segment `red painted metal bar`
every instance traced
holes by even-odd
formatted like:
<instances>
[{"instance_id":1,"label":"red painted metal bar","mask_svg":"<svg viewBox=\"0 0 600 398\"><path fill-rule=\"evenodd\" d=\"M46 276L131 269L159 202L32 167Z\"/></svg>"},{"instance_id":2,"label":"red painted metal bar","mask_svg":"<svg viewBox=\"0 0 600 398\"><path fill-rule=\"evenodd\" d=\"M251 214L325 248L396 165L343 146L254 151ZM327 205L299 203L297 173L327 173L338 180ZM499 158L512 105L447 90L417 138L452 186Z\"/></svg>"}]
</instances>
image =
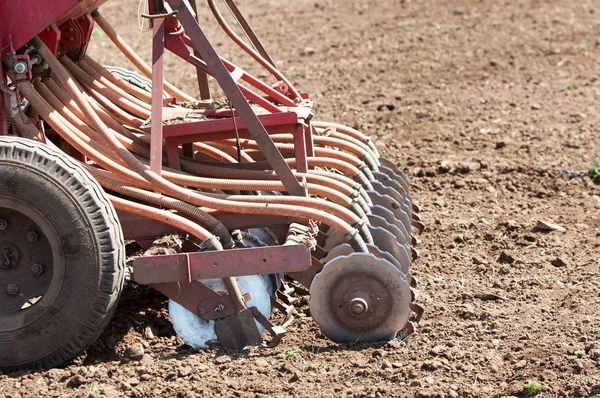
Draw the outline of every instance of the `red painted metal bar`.
<instances>
[{"instance_id":1,"label":"red painted metal bar","mask_svg":"<svg viewBox=\"0 0 600 398\"><path fill-rule=\"evenodd\" d=\"M310 250L304 245L285 245L215 251L210 251L169 255L143 257L134 260L133 266L136 283L149 284L173 282L189 282L195 280L262 274L269 274L289 272L301 272L311 267L311 257Z\"/></svg>"},{"instance_id":2,"label":"red painted metal bar","mask_svg":"<svg viewBox=\"0 0 600 398\"><path fill-rule=\"evenodd\" d=\"M294 100L300 102L302 99L300 93L295 89L290 81L266 59L259 53L251 48L232 30L224 19L215 3L215 0L208 0L208 3L217 21L229 37L243 50L249 55L278 80L282 81L287 85L288 89L294 97ZM239 10L235 4L232 4L235 9L239 12Z\"/></svg>"},{"instance_id":3,"label":"red painted metal bar","mask_svg":"<svg viewBox=\"0 0 600 398\"><path fill-rule=\"evenodd\" d=\"M150 167L152 171L160 175L162 170L163 118L163 59L164 51L165 21L163 17L152 20L153 28L152 61L152 96L151 119L151 140Z\"/></svg>"},{"instance_id":4,"label":"red painted metal bar","mask_svg":"<svg viewBox=\"0 0 600 398\"><path fill-rule=\"evenodd\" d=\"M307 150L305 137L307 127L303 124L298 124L296 128L293 133L294 141L294 152L296 160L296 168L298 172L305 173L308 171Z\"/></svg>"},{"instance_id":5,"label":"red painted metal bar","mask_svg":"<svg viewBox=\"0 0 600 398\"><path fill-rule=\"evenodd\" d=\"M274 62L249 24L237 5L234 0L225 0L225 2L228 7L233 14L235 18L242 28L244 32L248 37L252 44L263 58L269 62L273 67L277 68Z\"/></svg>"},{"instance_id":6,"label":"red painted metal bar","mask_svg":"<svg viewBox=\"0 0 600 398\"><path fill-rule=\"evenodd\" d=\"M210 89L208 81L208 74L200 67L196 66L196 70L198 86L199 89L200 99L207 100L211 98ZM198 22L198 18L197 5L196 0L189 0L191 6L193 10L196 15L196 19ZM200 53L196 50L194 50L194 55L199 58L202 58Z\"/></svg>"},{"instance_id":7,"label":"red painted metal bar","mask_svg":"<svg viewBox=\"0 0 600 398\"><path fill-rule=\"evenodd\" d=\"M166 48L174 54L191 64L202 69L212 76L213 74L206 64L201 60L194 56L193 56L180 36L167 36L166 41ZM268 111L274 113L281 112L281 109L269 101L243 86L237 85L247 99L251 100Z\"/></svg>"},{"instance_id":8,"label":"red painted metal bar","mask_svg":"<svg viewBox=\"0 0 600 398\"><path fill-rule=\"evenodd\" d=\"M7 135L8 125L4 99L5 94L4 91L8 89L6 85L6 81L2 67L0 65L0 136Z\"/></svg>"},{"instance_id":9,"label":"red painted metal bar","mask_svg":"<svg viewBox=\"0 0 600 398\"><path fill-rule=\"evenodd\" d=\"M290 99L258 79L225 59L221 58L221 62L225 65L230 72L236 70L240 71L240 79L246 82L260 91L281 103L288 106L294 106L298 105ZM191 54L187 46L194 48L190 38L183 34L178 36L168 36L166 45L169 50L183 59L197 67L203 68L208 74L212 75L210 69L199 59ZM253 92L245 87L238 84L240 89L248 99L253 101L264 108L272 112L278 111L276 106L264 98Z\"/></svg>"},{"instance_id":10,"label":"red painted metal bar","mask_svg":"<svg viewBox=\"0 0 600 398\"><path fill-rule=\"evenodd\" d=\"M283 157L273 142L237 84L231 76L195 19L189 6L185 0L168 0L173 10L178 12L177 17L194 44L194 48L202 54L207 65L227 96L229 100L246 125L249 131L290 195L305 196L305 190L299 183Z\"/></svg>"},{"instance_id":11,"label":"red painted metal bar","mask_svg":"<svg viewBox=\"0 0 600 398\"><path fill-rule=\"evenodd\" d=\"M235 126L241 137L245 138L250 136L248 129L241 118L236 117L235 125L232 119L228 118L217 119L178 124L171 124L163 127L163 136L165 143L176 143L180 144L193 142L206 141L211 141L229 138L235 138ZM284 133L294 132L298 127L302 125L295 112L286 112L284 113L263 115L257 116L269 134ZM148 132L151 127L141 129Z\"/></svg>"},{"instance_id":12,"label":"red painted metal bar","mask_svg":"<svg viewBox=\"0 0 600 398\"><path fill-rule=\"evenodd\" d=\"M149 240L150 243L155 240L157 236L161 236L167 233L185 233L185 232L167 224L161 222L125 212L118 211L118 217L122 226L124 239L128 240L145 241ZM218 211L207 211L214 217L223 223L228 230L268 227L274 229L285 225L286 229L283 238L287 232L287 226L293 222L302 222L302 220L296 218L281 216L249 215L244 215L242 218L239 213L235 213Z\"/></svg>"}]
</instances>

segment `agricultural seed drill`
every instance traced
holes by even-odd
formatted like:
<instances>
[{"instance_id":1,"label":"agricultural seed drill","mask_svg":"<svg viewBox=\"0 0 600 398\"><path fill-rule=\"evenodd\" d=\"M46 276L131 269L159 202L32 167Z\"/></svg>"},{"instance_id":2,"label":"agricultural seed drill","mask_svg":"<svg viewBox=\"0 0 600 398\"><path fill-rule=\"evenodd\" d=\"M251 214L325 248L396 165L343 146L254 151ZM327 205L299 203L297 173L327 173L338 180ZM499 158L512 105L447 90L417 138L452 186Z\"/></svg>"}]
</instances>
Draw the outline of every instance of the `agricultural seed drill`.
<instances>
[{"instance_id":1,"label":"agricultural seed drill","mask_svg":"<svg viewBox=\"0 0 600 398\"><path fill-rule=\"evenodd\" d=\"M49 1L3 0L0 6L1 91L0 110L0 371L7 371L63 365L85 350L100 334L113 314L127 274L138 284L148 285L169 297L169 311L176 332L189 346L205 347L212 339L229 348L278 343L293 317L284 274L310 289L310 313L325 335L337 342L378 341L413 332L411 320L418 320L423 310L413 302L410 267L416 255L411 227L422 228L404 173L388 160L379 156L375 145L360 132L346 126L314 120L311 101L280 72L233 0L223 0L232 16L225 19L214 0L208 0L208 7L227 36L269 75L270 82L263 81L218 55L196 19L196 5L188 0L148 0L148 12L140 15L152 25L152 66L148 65L128 46L96 9L106 0L57 0ZM103 66L85 53L94 25L100 28L142 75ZM195 99L163 79L163 56L167 49L196 69L201 98ZM137 257L127 273L124 241L135 241L144 249L166 233L185 235L186 243L177 254ZM211 97L209 79L214 79L227 98L216 100ZM277 309L283 321L274 325L268 318ZM228 18L240 25L232 29Z\"/></svg>"}]
</instances>

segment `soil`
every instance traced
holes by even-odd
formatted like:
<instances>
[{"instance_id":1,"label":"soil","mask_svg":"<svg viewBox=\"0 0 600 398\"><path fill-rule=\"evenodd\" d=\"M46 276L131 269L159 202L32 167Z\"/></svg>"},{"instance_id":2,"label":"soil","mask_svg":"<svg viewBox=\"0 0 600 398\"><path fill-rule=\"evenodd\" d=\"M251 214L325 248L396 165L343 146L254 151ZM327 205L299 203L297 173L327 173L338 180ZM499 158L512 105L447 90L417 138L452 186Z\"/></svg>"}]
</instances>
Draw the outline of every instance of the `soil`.
<instances>
[{"instance_id":1,"label":"soil","mask_svg":"<svg viewBox=\"0 0 600 398\"><path fill-rule=\"evenodd\" d=\"M396 340L377 344L336 345L325 338L308 314L306 291L299 292L298 321L288 328L289 334L278 348L234 352L217 348L196 352L183 345L173 331L162 296L144 287L128 288L109 327L92 347L68 368L0 376L0 397L120 396L179 397L222 396L252 397L275 396L340 396L491 397L512 395L567 396L600 396L600 187L583 175L600 156L599 130L600 120L600 6L596 1L484 0L475 1L341 0L291 2L258 0L239 2L282 70L317 102L317 118L350 124L374 136L381 151L407 170L427 228L413 272L419 281L417 301L427 309L417 334L403 343ZM107 2L100 11L147 60L152 32L139 33L136 22L137 0ZM130 67L103 35L96 32L89 51L101 63ZM165 72L173 83L195 94L195 73L169 56ZM227 58L245 65L213 25L205 25L218 51ZM536 227L539 221L560 225L565 231L548 231ZM201 21L208 22L210 12L201 5Z\"/></svg>"}]
</instances>

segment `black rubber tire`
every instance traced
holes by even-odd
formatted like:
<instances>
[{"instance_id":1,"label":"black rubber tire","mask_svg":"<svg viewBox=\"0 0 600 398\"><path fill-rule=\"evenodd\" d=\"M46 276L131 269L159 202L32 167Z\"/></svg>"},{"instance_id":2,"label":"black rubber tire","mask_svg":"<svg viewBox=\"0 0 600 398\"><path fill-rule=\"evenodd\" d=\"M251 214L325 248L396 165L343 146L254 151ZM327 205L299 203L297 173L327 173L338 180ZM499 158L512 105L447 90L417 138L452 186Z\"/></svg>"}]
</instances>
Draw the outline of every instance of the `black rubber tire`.
<instances>
[{"instance_id":1,"label":"black rubber tire","mask_svg":"<svg viewBox=\"0 0 600 398\"><path fill-rule=\"evenodd\" d=\"M7 373L16 371L55 367L65 365L80 354L97 339L111 318L123 287L125 264L125 248L122 231L115 210L101 187L85 169L63 153L47 145L26 139L0 136L0 201L5 200L0 212L10 213L11 203L38 211L35 216L55 237L47 238L49 242L57 236L59 244L51 246L53 272L50 298L41 306L46 296L28 309L10 312L0 316L0 371ZM0 298L8 301L4 286L0 286ZM15 241L23 238L8 235ZM4 232L10 234L8 227Z\"/></svg>"},{"instance_id":2,"label":"black rubber tire","mask_svg":"<svg viewBox=\"0 0 600 398\"><path fill-rule=\"evenodd\" d=\"M144 76L140 75L140 74L130 70L118 67L110 66L104 66L107 70L117 77L149 93L153 92L152 91L152 81ZM168 94L165 92L163 92L163 97L167 98Z\"/></svg>"}]
</instances>

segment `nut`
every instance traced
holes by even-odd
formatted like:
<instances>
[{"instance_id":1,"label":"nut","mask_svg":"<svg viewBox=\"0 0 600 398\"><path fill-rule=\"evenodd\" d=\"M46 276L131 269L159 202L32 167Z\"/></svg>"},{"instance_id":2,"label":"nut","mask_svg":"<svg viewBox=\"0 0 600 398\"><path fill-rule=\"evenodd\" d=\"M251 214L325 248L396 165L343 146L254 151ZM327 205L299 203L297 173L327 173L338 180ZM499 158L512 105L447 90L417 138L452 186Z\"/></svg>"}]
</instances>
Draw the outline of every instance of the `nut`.
<instances>
[{"instance_id":1,"label":"nut","mask_svg":"<svg viewBox=\"0 0 600 398\"><path fill-rule=\"evenodd\" d=\"M0 230L6 230L4 229L8 228L8 223L6 219L0 219Z\"/></svg>"},{"instance_id":2,"label":"nut","mask_svg":"<svg viewBox=\"0 0 600 398\"><path fill-rule=\"evenodd\" d=\"M28 71L28 67L27 63L23 61L18 61L20 62L16 62L13 66L13 71L17 74L23 74L27 72Z\"/></svg>"},{"instance_id":3,"label":"nut","mask_svg":"<svg viewBox=\"0 0 600 398\"><path fill-rule=\"evenodd\" d=\"M43 273L44 269L42 265L37 263L32 266L31 271L34 275L40 275Z\"/></svg>"},{"instance_id":4,"label":"nut","mask_svg":"<svg viewBox=\"0 0 600 398\"><path fill-rule=\"evenodd\" d=\"M33 243L37 241L39 237L38 233L34 231L29 231L26 236L28 242Z\"/></svg>"},{"instance_id":5,"label":"nut","mask_svg":"<svg viewBox=\"0 0 600 398\"><path fill-rule=\"evenodd\" d=\"M6 288L6 291L8 295L12 296L16 295L19 289L17 285L15 284L8 284Z\"/></svg>"}]
</instances>

